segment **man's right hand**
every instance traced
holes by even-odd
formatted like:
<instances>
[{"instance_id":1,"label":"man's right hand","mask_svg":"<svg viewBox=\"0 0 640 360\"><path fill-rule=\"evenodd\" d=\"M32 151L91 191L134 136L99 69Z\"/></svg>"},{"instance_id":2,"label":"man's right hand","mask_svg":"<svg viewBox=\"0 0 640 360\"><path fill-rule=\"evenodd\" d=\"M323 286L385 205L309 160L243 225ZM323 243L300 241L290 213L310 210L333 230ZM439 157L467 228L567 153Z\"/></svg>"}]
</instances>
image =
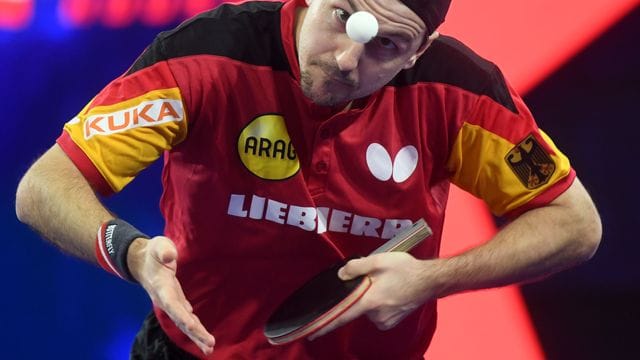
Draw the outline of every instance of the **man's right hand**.
<instances>
[{"instance_id":1,"label":"man's right hand","mask_svg":"<svg viewBox=\"0 0 640 360\"><path fill-rule=\"evenodd\" d=\"M177 249L169 238L162 236L158 236L149 240L141 238L136 239L131 243L127 256L127 264L132 275L143 287L149 295L154 305L163 310L172 320L202 351L206 355L212 353L215 342L213 335L208 332L194 313L191 305L186 298L182 289L176 277L177 261Z\"/></svg>"}]
</instances>

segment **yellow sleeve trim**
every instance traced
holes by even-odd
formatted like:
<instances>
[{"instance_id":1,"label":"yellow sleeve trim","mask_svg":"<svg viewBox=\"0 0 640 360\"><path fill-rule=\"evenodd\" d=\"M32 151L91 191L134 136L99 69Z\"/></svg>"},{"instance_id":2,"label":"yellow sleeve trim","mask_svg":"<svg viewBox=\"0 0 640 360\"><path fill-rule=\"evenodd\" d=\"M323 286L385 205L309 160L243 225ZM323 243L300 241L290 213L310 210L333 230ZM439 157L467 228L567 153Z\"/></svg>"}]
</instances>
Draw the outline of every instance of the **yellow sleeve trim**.
<instances>
[{"instance_id":1,"label":"yellow sleeve trim","mask_svg":"<svg viewBox=\"0 0 640 360\"><path fill-rule=\"evenodd\" d=\"M131 181L139 172L161 156L163 152L183 141L187 133L187 117L179 88L169 88L150 91L140 96L110 105L92 107L92 102L77 116L65 125L65 129L74 141L92 162L115 192L119 191Z\"/></svg>"},{"instance_id":2,"label":"yellow sleeve trim","mask_svg":"<svg viewBox=\"0 0 640 360\"><path fill-rule=\"evenodd\" d=\"M455 142L447 165L452 174L452 182L465 190L486 201L494 214L502 215L527 203L570 173L570 165L566 156L562 154L544 132L539 131L539 138L533 132L519 143L515 144L477 125L464 123Z\"/></svg>"}]
</instances>

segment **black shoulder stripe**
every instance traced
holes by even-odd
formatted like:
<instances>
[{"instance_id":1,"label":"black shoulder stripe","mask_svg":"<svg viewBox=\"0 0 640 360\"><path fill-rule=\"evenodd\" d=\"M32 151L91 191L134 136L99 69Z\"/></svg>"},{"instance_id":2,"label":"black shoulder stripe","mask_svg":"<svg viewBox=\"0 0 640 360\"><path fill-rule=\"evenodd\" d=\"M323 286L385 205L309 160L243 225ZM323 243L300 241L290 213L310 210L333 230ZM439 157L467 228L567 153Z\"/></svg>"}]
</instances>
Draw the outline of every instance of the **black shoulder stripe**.
<instances>
[{"instance_id":1,"label":"black shoulder stripe","mask_svg":"<svg viewBox=\"0 0 640 360\"><path fill-rule=\"evenodd\" d=\"M411 69L402 71L390 82L390 86L407 86L422 82L435 82L449 84L466 90L479 95L485 95L515 113L519 113L511 96L503 75L497 66L481 57L459 41L449 36L440 36Z\"/></svg>"},{"instance_id":2,"label":"black shoulder stripe","mask_svg":"<svg viewBox=\"0 0 640 360\"><path fill-rule=\"evenodd\" d=\"M279 2L256 1L243 3L238 5L225 4L197 16L189 20L172 30L160 33L154 41L136 61L127 73L132 73L152 65L159 61L185 56L198 55L214 55L223 56L250 64L261 66L270 66L275 70L290 71L281 39L280 22L280 10L283 4Z\"/></svg>"}]
</instances>

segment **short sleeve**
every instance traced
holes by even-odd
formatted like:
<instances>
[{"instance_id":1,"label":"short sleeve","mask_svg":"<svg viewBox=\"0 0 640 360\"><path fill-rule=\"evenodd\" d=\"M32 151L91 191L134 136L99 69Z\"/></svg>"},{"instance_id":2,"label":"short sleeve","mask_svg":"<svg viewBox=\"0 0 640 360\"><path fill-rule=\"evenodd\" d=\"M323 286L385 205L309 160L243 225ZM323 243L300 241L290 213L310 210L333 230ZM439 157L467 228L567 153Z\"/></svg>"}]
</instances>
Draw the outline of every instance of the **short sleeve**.
<instances>
[{"instance_id":1,"label":"short sleeve","mask_svg":"<svg viewBox=\"0 0 640 360\"><path fill-rule=\"evenodd\" d=\"M133 67L126 73L109 84L80 111L78 115L64 125L64 129L57 142L92 185L96 191L104 195L120 191L141 171L161 156L163 152L172 148L185 139L187 132L187 116L184 99L167 61L161 58L157 39L138 59Z\"/></svg>"},{"instance_id":2,"label":"short sleeve","mask_svg":"<svg viewBox=\"0 0 640 360\"><path fill-rule=\"evenodd\" d=\"M463 189L484 200L495 215L513 217L529 209L545 205L557 197L569 187L575 177L575 172L571 167L569 160L543 131L538 128L528 108L511 87L507 87L514 107L506 107L487 96L479 96L472 110L462 119L447 164L448 169L451 173L451 181Z\"/></svg>"}]
</instances>

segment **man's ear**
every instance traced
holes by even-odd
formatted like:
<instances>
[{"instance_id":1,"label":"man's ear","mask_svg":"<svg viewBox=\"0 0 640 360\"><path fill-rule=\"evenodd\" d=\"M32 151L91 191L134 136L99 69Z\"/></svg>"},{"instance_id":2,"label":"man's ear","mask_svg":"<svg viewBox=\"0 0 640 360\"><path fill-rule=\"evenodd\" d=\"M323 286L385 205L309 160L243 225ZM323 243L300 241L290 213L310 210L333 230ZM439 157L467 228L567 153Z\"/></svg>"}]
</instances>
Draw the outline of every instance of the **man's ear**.
<instances>
[{"instance_id":1,"label":"man's ear","mask_svg":"<svg viewBox=\"0 0 640 360\"><path fill-rule=\"evenodd\" d=\"M418 49L414 55L413 54L403 68L404 69L408 69L414 66L419 57L424 53L439 36L440 34L436 31L434 31L423 43ZM310 1L312 0L308 0L306 1Z\"/></svg>"}]
</instances>

